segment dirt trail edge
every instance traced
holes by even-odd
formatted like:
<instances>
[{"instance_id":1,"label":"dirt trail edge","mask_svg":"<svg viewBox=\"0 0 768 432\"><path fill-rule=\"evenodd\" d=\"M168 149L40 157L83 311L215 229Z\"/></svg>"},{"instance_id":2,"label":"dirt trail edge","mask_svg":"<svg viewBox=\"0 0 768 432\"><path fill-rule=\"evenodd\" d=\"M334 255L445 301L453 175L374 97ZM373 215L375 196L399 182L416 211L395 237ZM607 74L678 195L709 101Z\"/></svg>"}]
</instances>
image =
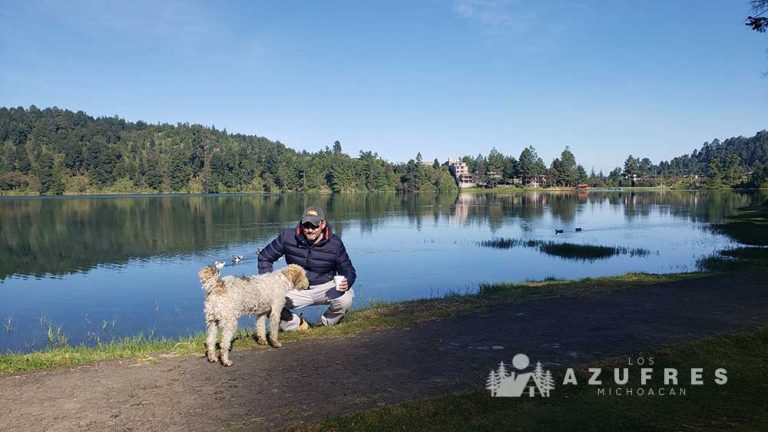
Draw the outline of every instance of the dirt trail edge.
<instances>
[{"instance_id":1,"label":"dirt trail edge","mask_svg":"<svg viewBox=\"0 0 768 432\"><path fill-rule=\"evenodd\" d=\"M229 424L233 429L270 430L301 422L312 422L381 405L483 385L488 372L502 361L509 362L515 353L524 353L555 368L601 358L635 352L655 346L697 339L705 336L751 328L768 322L768 281L761 272L746 272L632 288L592 297L558 298L499 307L482 313L441 321L432 321L404 329L369 333L352 337L294 342L279 350L264 348L233 352L231 369L209 364L201 357L160 358L152 363L129 360L0 377L0 430L94 431L117 430L199 431L220 429Z\"/></svg>"}]
</instances>

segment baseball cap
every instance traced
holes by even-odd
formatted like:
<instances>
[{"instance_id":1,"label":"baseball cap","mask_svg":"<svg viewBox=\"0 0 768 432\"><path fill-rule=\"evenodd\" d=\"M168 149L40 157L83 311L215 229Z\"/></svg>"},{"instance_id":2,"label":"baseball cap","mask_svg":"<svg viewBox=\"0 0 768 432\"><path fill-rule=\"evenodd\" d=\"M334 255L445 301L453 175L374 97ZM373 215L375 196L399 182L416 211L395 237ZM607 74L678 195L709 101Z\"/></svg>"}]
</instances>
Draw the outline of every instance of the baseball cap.
<instances>
[{"instance_id":1,"label":"baseball cap","mask_svg":"<svg viewBox=\"0 0 768 432\"><path fill-rule=\"evenodd\" d=\"M321 208L317 207L309 207L304 210L303 215L301 220L301 224L308 222L312 223L314 225L319 225L321 221L325 220L324 212Z\"/></svg>"}]
</instances>

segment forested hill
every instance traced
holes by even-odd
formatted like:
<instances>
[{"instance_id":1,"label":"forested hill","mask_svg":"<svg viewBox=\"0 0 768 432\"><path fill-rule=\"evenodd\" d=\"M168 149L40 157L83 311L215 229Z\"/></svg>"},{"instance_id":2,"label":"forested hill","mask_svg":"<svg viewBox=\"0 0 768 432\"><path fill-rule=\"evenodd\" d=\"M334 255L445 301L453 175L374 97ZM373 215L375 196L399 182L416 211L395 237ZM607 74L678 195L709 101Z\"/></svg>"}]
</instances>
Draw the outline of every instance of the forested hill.
<instances>
[{"instance_id":1,"label":"forested hill","mask_svg":"<svg viewBox=\"0 0 768 432\"><path fill-rule=\"evenodd\" d=\"M764 130L751 137L737 137L729 138L722 142L715 138L711 143L707 142L703 144L700 150L695 150L691 153L673 159L668 162L661 162L662 167L676 173L706 175L711 161L715 160L722 165L740 165L749 171L757 170L768 164L768 131Z\"/></svg>"},{"instance_id":2,"label":"forested hill","mask_svg":"<svg viewBox=\"0 0 768 432\"><path fill-rule=\"evenodd\" d=\"M94 118L81 111L75 112L54 108L39 109L33 106L29 108L0 108L0 190L44 194L117 192L250 192L273 191L384 191L388 190L411 191L456 190L456 185L447 168L421 162L420 158L401 164L391 164L369 150L354 158L343 153L338 141L330 148L313 153L295 151L278 142L262 137L230 133L212 127L184 124L148 124L142 121L129 122L117 117Z\"/></svg>"},{"instance_id":3,"label":"forested hill","mask_svg":"<svg viewBox=\"0 0 768 432\"><path fill-rule=\"evenodd\" d=\"M355 158L343 153L339 142L314 153L295 151L278 142L262 137L238 134L199 125L134 123L115 117L94 118L84 113L54 108L32 108L0 108L0 193L27 194L166 192L195 193L301 191L455 191L457 186L447 169L438 162L423 163L420 154L407 163L394 164L383 160L373 151L361 152ZM518 159L492 149L488 155L466 156L462 158L477 181L483 185L520 184L534 178L544 186L570 187L583 182L596 187L643 186L708 187L768 187L768 132L762 130L752 137L734 137L721 142L717 139L688 154L655 164L650 157L628 157L624 164L607 174L587 174L568 147L548 168L532 146L523 148Z\"/></svg>"}]
</instances>

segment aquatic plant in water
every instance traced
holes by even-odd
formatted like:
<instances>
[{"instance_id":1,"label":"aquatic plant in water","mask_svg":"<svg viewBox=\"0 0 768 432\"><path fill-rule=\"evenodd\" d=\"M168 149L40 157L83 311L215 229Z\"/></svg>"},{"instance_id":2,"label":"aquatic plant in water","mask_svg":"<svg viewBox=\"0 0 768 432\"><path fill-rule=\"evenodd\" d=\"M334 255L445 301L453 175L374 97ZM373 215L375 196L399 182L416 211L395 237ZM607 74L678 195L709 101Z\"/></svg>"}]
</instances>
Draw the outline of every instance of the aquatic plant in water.
<instances>
[{"instance_id":1,"label":"aquatic plant in water","mask_svg":"<svg viewBox=\"0 0 768 432\"><path fill-rule=\"evenodd\" d=\"M550 241L532 240L500 238L493 239L479 242L479 246L503 249L509 249L517 247L524 247L536 249L545 254L559 257L567 259L590 260L604 259L615 255L646 256L651 253L647 249L639 248L616 247L610 246L584 245L569 243L558 243Z\"/></svg>"}]
</instances>

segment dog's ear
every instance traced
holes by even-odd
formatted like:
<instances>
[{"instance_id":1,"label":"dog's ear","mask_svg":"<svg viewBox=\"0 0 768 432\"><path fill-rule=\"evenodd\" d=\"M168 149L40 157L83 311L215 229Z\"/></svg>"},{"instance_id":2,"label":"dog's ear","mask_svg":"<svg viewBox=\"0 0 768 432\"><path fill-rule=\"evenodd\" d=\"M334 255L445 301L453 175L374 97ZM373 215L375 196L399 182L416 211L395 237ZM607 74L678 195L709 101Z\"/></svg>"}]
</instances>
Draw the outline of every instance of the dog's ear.
<instances>
[{"instance_id":1,"label":"dog's ear","mask_svg":"<svg viewBox=\"0 0 768 432\"><path fill-rule=\"evenodd\" d=\"M290 264L282 270L283 274L290 280L293 286L297 286L301 283L303 279L306 279L305 270L301 267L294 264Z\"/></svg>"}]
</instances>

